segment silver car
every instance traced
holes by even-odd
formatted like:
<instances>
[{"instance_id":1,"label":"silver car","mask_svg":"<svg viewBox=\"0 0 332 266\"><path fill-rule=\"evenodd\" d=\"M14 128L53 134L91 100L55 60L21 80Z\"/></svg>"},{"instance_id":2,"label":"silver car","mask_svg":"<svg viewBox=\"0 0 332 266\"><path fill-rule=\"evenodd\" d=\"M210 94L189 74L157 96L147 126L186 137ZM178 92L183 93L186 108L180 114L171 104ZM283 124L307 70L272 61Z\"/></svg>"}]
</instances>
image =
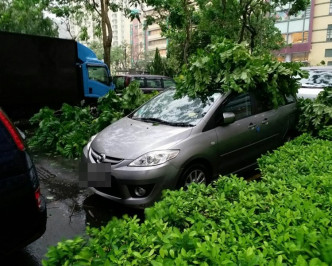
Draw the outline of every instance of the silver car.
<instances>
[{"instance_id":1,"label":"silver car","mask_svg":"<svg viewBox=\"0 0 332 266\"><path fill-rule=\"evenodd\" d=\"M174 100L174 90L167 90L154 98L129 115L110 125L91 139L84 149L82 160L81 177L81 184L91 187L93 191L101 196L125 205L140 208L148 206L160 198L162 190L186 187L193 182L200 183L206 183L217 177L220 173L225 174L236 173L255 167L257 158L263 153L280 145L294 125L296 105L294 97L285 97L287 103L275 110L262 102L252 94L247 93L238 95L230 93L225 94L215 93L207 101L203 102L199 99L191 99L187 97Z\"/></svg>"},{"instance_id":2,"label":"silver car","mask_svg":"<svg viewBox=\"0 0 332 266\"><path fill-rule=\"evenodd\" d=\"M317 66L315 67L303 67L300 69L307 71L308 71L308 78L304 78L300 80L301 86L298 91L297 96L299 98L311 99L315 99L322 90L326 87L332 87L332 67L330 66Z\"/></svg>"}]
</instances>

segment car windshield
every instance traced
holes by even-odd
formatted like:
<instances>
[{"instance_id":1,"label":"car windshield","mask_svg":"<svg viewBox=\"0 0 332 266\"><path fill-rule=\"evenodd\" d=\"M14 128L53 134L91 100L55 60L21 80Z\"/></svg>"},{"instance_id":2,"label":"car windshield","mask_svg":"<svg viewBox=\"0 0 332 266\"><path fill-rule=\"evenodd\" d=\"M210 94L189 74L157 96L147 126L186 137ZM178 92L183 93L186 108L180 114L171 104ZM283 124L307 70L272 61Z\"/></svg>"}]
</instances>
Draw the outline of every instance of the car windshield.
<instances>
[{"instance_id":1,"label":"car windshield","mask_svg":"<svg viewBox=\"0 0 332 266\"><path fill-rule=\"evenodd\" d=\"M308 70L309 76L307 79L301 79L300 82L302 85L302 87L314 87L321 88L331 86L332 88L332 69L328 70L320 70L316 69L314 70Z\"/></svg>"},{"instance_id":2,"label":"car windshield","mask_svg":"<svg viewBox=\"0 0 332 266\"><path fill-rule=\"evenodd\" d=\"M178 99L174 99L175 90L168 90L160 94L137 110L132 116L132 119L171 125L178 126L195 126L205 115L216 100L221 97L221 93L216 93L209 97L207 101L204 104L199 98L191 99L186 96L182 98Z\"/></svg>"}]
</instances>

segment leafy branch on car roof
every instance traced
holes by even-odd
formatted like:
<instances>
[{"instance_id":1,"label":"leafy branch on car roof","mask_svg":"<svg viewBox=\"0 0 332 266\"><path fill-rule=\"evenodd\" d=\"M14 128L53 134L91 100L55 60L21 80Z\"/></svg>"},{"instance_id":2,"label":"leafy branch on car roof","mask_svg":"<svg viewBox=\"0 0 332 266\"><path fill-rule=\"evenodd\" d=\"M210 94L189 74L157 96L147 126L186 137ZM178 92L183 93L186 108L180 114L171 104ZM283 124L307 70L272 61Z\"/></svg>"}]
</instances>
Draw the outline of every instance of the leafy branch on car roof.
<instances>
[{"instance_id":1,"label":"leafy branch on car roof","mask_svg":"<svg viewBox=\"0 0 332 266\"><path fill-rule=\"evenodd\" d=\"M285 63L278 62L271 54L251 54L245 43L237 44L231 41L224 39L218 39L204 49L199 49L196 54L189 59L189 63L183 66L181 74L176 78L177 84L177 91L176 96L179 97L186 95L193 98L199 97L204 100L215 91L228 92L228 91L243 92L254 92L265 100L270 102L276 107L284 102L284 95L295 95L299 87L298 78L306 76L305 72L300 69L301 64L293 62Z\"/></svg>"}]
</instances>

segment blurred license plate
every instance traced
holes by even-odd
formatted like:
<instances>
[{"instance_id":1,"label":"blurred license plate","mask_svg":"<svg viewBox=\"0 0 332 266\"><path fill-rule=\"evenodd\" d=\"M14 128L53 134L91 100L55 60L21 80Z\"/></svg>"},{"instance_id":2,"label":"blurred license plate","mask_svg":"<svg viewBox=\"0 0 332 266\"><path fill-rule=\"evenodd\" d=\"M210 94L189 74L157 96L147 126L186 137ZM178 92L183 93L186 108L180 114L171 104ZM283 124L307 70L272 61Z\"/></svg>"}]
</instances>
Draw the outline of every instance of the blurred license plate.
<instances>
[{"instance_id":1,"label":"blurred license plate","mask_svg":"<svg viewBox=\"0 0 332 266\"><path fill-rule=\"evenodd\" d=\"M111 187L111 164L107 163L90 163L82 162L80 163L79 172L79 186L82 187Z\"/></svg>"}]
</instances>

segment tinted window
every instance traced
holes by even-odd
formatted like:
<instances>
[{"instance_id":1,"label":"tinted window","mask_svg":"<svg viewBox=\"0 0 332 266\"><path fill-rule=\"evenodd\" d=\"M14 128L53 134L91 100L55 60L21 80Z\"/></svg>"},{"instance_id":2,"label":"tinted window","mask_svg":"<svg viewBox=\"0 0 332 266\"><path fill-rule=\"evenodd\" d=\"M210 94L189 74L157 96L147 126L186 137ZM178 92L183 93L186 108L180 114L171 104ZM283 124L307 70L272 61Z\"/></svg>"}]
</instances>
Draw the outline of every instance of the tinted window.
<instances>
[{"instance_id":1,"label":"tinted window","mask_svg":"<svg viewBox=\"0 0 332 266\"><path fill-rule=\"evenodd\" d=\"M148 78L146 79L147 85L146 84L147 88L162 88L161 83L161 79L150 79Z\"/></svg>"},{"instance_id":2,"label":"tinted window","mask_svg":"<svg viewBox=\"0 0 332 266\"><path fill-rule=\"evenodd\" d=\"M175 85L176 85L174 81L170 79L165 79L163 80L164 84L164 88L166 89L171 87L175 87Z\"/></svg>"},{"instance_id":3,"label":"tinted window","mask_svg":"<svg viewBox=\"0 0 332 266\"><path fill-rule=\"evenodd\" d=\"M145 78L141 77L134 77L134 80L139 82L139 87L141 88L145 88L146 87L145 82Z\"/></svg>"},{"instance_id":4,"label":"tinted window","mask_svg":"<svg viewBox=\"0 0 332 266\"><path fill-rule=\"evenodd\" d=\"M263 95L259 95L255 96L254 94L251 94L252 106L253 107L252 110L253 114L255 114L265 112L273 109L273 105L269 98L267 97L263 97Z\"/></svg>"},{"instance_id":5,"label":"tinted window","mask_svg":"<svg viewBox=\"0 0 332 266\"><path fill-rule=\"evenodd\" d=\"M88 75L90 80L94 80L105 84L108 85L109 83L109 78L108 73L106 69L107 68L102 67L92 66L88 66Z\"/></svg>"},{"instance_id":6,"label":"tinted window","mask_svg":"<svg viewBox=\"0 0 332 266\"><path fill-rule=\"evenodd\" d=\"M251 115L251 104L250 95L247 93L243 94L242 94L232 97L225 106L223 111L226 112L233 112L235 115L235 119L238 120L247 117Z\"/></svg>"}]
</instances>

